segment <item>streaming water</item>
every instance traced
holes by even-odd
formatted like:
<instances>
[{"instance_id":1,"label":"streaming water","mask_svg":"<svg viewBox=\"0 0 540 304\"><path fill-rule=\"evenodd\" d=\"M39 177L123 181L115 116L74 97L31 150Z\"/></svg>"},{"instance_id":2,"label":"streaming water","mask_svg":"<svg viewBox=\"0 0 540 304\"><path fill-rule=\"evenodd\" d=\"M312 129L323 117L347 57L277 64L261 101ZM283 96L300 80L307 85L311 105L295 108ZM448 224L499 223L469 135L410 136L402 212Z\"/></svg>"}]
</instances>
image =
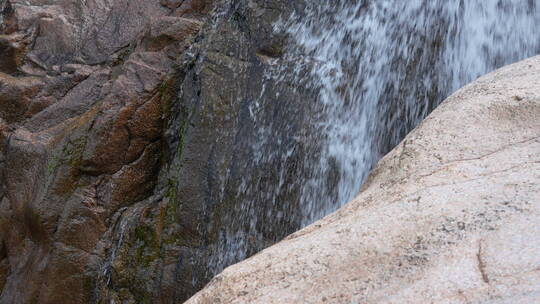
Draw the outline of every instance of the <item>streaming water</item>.
<instances>
[{"instance_id":1,"label":"streaming water","mask_svg":"<svg viewBox=\"0 0 540 304\"><path fill-rule=\"evenodd\" d=\"M222 216L222 221L229 224L209 251L213 252L208 263L209 277L218 273L227 266L242 260L299 228L307 225L341 207L356 195L373 165L450 94L476 78L499 67L540 53L540 37L535 27L540 23L540 3L534 0L309 0L304 11L276 23L276 33L289 33L291 44L284 57L265 66L260 92L249 105L249 118L254 123L249 128L256 134L245 148L250 154L243 159L247 168L263 170L264 174L250 169L243 174L242 181L234 190L237 207ZM310 117L300 131L296 121L286 121L295 115L275 116L279 109L298 111L307 104L310 112L296 117ZM309 94L288 95L302 100L286 100L269 114L268 107L280 101L276 96L291 87ZM308 99L316 91L315 101Z\"/></svg>"},{"instance_id":2,"label":"streaming water","mask_svg":"<svg viewBox=\"0 0 540 304\"><path fill-rule=\"evenodd\" d=\"M337 209L356 195L372 166L426 116L435 106L460 87L482 75L501 66L535 55L540 52L540 35L537 30L540 19L540 2L533 0L347 0L324 1L310 1L304 14L295 15L285 27L297 43L296 55L311 63L311 85L320 92L318 98L324 109L325 117L321 124L323 147L323 153L312 177L304 186L303 193L304 224L308 224ZM338 170L337 178L329 185L328 170Z\"/></svg>"}]
</instances>

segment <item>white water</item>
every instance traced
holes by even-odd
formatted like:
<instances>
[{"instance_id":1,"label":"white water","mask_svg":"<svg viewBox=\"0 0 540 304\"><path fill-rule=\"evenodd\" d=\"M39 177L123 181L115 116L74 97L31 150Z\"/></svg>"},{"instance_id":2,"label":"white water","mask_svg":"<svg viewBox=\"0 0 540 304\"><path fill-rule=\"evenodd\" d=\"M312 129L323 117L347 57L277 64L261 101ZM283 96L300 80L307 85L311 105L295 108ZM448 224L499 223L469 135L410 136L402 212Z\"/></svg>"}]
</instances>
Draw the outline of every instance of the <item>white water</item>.
<instances>
[{"instance_id":1,"label":"white water","mask_svg":"<svg viewBox=\"0 0 540 304\"><path fill-rule=\"evenodd\" d=\"M316 167L313 178L305 184L302 200L305 211L305 225L337 209L356 195L371 168L389 148L395 145L428 114L431 109L456 90L480 76L501 66L512 63L539 53L540 47L540 2L533 0L351 0L313 1L308 6L304 16L297 15L285 25L298 45L295 61L303 57L303 63L313 64L311 85L320 92L318 99L324 109L325 119L318 123L322 132L320 139L325 141L323 155ZM328 182L328 172L338 169L337 188Z\"/></svg>"},{"instance_id":2,"label":"white water","mask_svg":"<svg viewBox=\"0 0 540 304\"><path fill-rule=\"evenodd\" d=\"M394 146L438 104L453 92L478 77L496 68L540 53L540 34L536 30L536 24L540 25L540 2L523 0L311 0L306 10L276 24L276 32L288 32L294 45L286 52L284 61L278 60L266 67L260 96L249 105L249 112L258 136L253 144L253 167L271 167L280 182L265 184L256 176L246 175L237 190L239 205L236 213L232 212L222 221L241 224L225 229L220 235L208 265L209 274L215 275L227 266L245 259L254 248L258 250L269 243L260 227L286 230L292 225L304 226L334 211L352 199L358 192L373 165ZM320 111L311 115L312 126L299 134L292 130L281 131L293 122L283 122L265 114L264 106L277 99L266 96L285 83L300 90L307 86L310 92L318 92L315 103ZM306 152L303 167L294 169L296 176L294 186L285 180L289 170L286 164L296 157L294 144L281 142L282 137L297 136L301 146L307 141L315 143L314 155L319 156L317 148L323 149L319 158ZM296 191L298 186L301 190L300 202L285 201L286 193ZM312 103L313 100L291 100L289 105ZM278 227L280 222L291 223L288 227Z\"/></svg>"}]
</instances>

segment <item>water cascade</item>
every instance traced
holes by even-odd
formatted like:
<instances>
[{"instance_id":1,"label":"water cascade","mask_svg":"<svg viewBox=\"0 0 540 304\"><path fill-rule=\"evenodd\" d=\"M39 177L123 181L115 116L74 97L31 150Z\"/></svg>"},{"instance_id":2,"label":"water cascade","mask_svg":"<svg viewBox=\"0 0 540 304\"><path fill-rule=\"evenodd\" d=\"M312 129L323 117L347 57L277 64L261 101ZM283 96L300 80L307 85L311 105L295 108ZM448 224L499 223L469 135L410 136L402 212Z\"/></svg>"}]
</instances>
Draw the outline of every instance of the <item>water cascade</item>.
<instances>
[{"instance_id":1,"label":"water cascade","mask_svg":"<svg viewBox=\"0 0 540 304\"><path fill-rule=\"evenodd\" d=\"M207 277L212 277L228 266L244 259L344 205L358 193L370 170L382 156L391 150L443 100L459 88L491 70L540 53L540 39L536 39L535 25L540 23L540 7L535 1L435 0L394 1L390 0L332 1L309 1L304 9L274 24L275 34L289 37L287 46L279 60L266 56L262 80L254 95L248 97L245 117L249 127L243 128L237 144L242 157L238 165L226 173L241 176L219 191L221 197L229 197L236 205L219 214L219 223L228 223L218 234L215 241L198 253L201 267L207 267ZM218 19L244 20L230 12L231 7L227 5ZM303 91L298 96L286 90ZM208 264L205 257L211 251Z\"/></svg>"},{"instance_id":2,"label":"water cascade","mask_svg":"<svg viewBox=\"0 0 540 304\"><path fill-rule=\"evenodd\" d=\"M303 224L308 224L337 209L355 196L373 165L419 123L443 100L459 88L484 74L497 68L537 54L540 50L540 37L535 29L540 22L540 6L536 1L514 0L450 0L418 0L402 1L382 0L311 1L303 15L296 15L283 25L297 45L291 57L292 61L310 64L310 85L319 91L318 100L324 111L323 119L317 122L323 149L319 162L302 190ZM336 179L329 184L327 176L329 170L336 170Z\"/></svg>"}]
</instances>

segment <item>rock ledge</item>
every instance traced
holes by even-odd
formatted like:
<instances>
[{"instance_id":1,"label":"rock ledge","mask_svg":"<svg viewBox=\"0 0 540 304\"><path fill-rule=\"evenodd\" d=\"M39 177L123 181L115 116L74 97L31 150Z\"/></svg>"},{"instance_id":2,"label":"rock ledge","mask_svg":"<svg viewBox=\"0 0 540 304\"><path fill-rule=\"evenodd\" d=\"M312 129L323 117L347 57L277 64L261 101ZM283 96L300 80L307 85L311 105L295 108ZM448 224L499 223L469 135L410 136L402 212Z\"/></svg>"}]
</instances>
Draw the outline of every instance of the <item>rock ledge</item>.
<instances>
[{"instance_id":1,"label":"rock ledge","mask_svg":"<svg viewBox=\"0 0 540 304\"><path fill-rule=\"evenodd\" d=\"M505 67L479 79L451 96L397 147L378 164L358 197L339 211L302 230L251 258L228 268L186 303L481 303L535 303L540 301L540 56Z\"/></svg>"}]
</instances>

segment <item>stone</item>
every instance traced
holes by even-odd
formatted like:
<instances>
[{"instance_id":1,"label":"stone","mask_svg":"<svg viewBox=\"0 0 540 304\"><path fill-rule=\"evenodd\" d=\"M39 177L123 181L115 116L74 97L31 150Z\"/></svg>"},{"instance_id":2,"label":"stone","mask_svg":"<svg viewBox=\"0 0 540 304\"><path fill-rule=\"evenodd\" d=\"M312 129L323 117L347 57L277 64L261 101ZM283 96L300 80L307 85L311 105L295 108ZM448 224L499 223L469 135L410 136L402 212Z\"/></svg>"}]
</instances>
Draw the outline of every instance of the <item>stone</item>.
<instances>
[{"instance_id":1,"label":"stone","mask_svg":"<svg viewBox=\"0 0 540 304\"><path fill-rule=\"evenodd\" d=\"M191 17L199 15L202 13L207 13L211 10L212 6L212 0L184 0L175 12L174 14L179 16L186 17ZM172 3L178 2L173 0L168 1Z\"/></svg>"},{"instance_id":2,"label":"stone","mask_svg":"<svg viewBox=\"0 0 540 304\"><path fill-rule=\"evenodd\" d=\"M293 87L286 81L267 78L284 60L286 36L274 33L274 23L281 17L293 13L295 6L284 0L243 0L236 6L225 0L149 1L0 0L0 67L0 289L0 303L55 303L75 302L160 303L183 302L201 288L219 271L299 229L301 212L297 206L301 188L294 180L306 172L305 163L312 155L314 141L298 143L313 111L310 91ZM274 216L268 225L258 225L252 232L249 223L289 211L289 217ZM271 193L280 182L284 182L271 200L260 195L264 192ZM261 150L275 149L274 157L261 159ZM260 145L254 146L255 139L264 139ZM289 105L292 99L298 104L293 109ZM235 242L246 243L233 249ZM270 117L282 117L277 123ZM241 210L250 210L251 218Z\"/></svg>"},{"instance_id":3,"label":"stone","mask_svg":"<svg viewBox=\"0 0 540 304\"><path fill-rule=\"evenodd\" d=\"M505 67L479 79L451 96L377 165L358 196L340 210L290 236L285 240L244 261L226 269L191 299L187 303L408 303L535 303L540 301L540 153L540 57L533 58Z\"/></svg>"},{"instance_id":4,"label":"stone","mask_svg":"<svg viewBox=\"0 0 540 304\"><path fill-rule=\"evenodd\" d=\"M149 203L157 183L165 147L162 139L167 116L164 110L164 84L174 72L174 61L186 51L206 20L207 14L202 12L192 18L168 17L176 8L167 9L155 1L84 1L0 0L0 152L0 290L0 303L85 303L133 298L138 302L148 295L116 293L114 282L99 283L115 254L117 221L144 202Z\"/></svg>"},{"instance_id":5,"label":"stone","mask_svg":"<svg viewBox=\"0 0 540 304\"><path fill-rule=\"evenodd\" d=\"M307 75L311 61L298 65L288 36L276 30L278 22L293 14L301 18L304 1L280 0L166 0L162 1L134 0L101 1L95 0L0 0L0 139L0 303L182 303L202 288L225 267L242 260L271 245L299 229L305 217L301 202L302 189L321 148L313 119L323 112L315 100L318 93L294 77ZM516 101L528 101L525 92L515 92ZM468 229L468 222L461 220L456 224L460 231ZM483 256L482 263L488 270L490 261ZM414 254L410 261L423 261ZM339 181L330 172L328 179Z\"/></svg>"}]
</instances>

